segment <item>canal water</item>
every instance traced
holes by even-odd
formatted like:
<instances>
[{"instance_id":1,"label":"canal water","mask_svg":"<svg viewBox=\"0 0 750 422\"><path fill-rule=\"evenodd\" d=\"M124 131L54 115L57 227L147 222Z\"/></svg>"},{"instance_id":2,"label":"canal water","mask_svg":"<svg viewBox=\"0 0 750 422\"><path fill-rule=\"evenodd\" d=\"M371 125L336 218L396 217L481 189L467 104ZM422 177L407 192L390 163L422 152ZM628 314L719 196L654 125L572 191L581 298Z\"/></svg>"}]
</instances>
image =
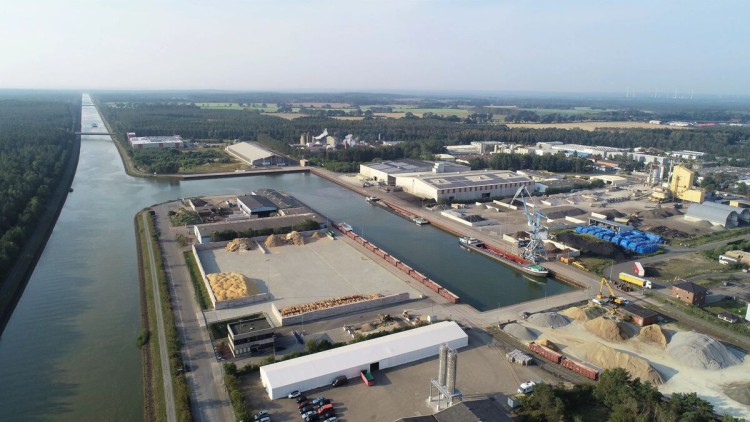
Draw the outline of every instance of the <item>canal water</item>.
<instances>
[{"instance_id":1,"label":"canal water","mask_svg":"<svg viewBox=\"0 0 750 422\"><path fill-rule=\"evenodd\" d=\"M270 188L290 193L333 220L350 223L355 231L459 295L466 302L481 310L485 310L574 290L554 280L536 281L493 261L460 248L456 238L429 226L420 227L367 203L361 196L313 175L305 174L272 175L182 182L134 178L126 175L116 149L108 136L83 135L79 165L73 187L52 234L21 299L0 340L0 421L34 421L39 420L72 421L142 421L142 385L139 352L134 343L139 331L139 307L133 219L135 213L146 206L177 198L204 195L247 193L260 188ZM82 122L83 131L97 131L104 127L94 107L83 106Z\"/></svg>"}]
</instances>

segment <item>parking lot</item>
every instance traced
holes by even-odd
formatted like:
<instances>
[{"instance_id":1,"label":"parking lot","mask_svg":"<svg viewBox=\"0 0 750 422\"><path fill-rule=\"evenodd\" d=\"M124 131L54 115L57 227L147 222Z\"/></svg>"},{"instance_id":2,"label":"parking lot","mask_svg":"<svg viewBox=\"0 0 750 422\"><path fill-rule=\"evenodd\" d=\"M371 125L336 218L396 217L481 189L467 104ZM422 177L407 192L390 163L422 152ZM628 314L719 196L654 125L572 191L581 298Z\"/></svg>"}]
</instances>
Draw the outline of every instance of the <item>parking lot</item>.
<instances>
[{"instance_id":1,"label":"parking lot","mask_svg":"<svg viewBox=\"0 0 750 422\"><path fill-rule=\"evenodd\" d=\"M410 364L375 372L375 386L367 387L359 378L351 379L347 385L335 388L327 386L303 393L310 399L322 396L331 399L337 416L343 421L394 421L402 417L434 414L436 403L429 404L427 400L430 390L430 380L437 377L438 359L434 357ZM505 403L505 395L515 393L520 383L527 380L539 380L556 383L557 379L535 366L523 367L509 363L505 358L505 351L493 344L490 336L479 330L474 329L469 332L470 336L469 346L458 351L457 386L466 399L494 397L501 403ZM296 401L284 398L270 401L260 382L259 374L255 373L245 377L245 393L252 409L268 409L272 421L286 421L301 420Z\"/></svg>"}]
</instances>

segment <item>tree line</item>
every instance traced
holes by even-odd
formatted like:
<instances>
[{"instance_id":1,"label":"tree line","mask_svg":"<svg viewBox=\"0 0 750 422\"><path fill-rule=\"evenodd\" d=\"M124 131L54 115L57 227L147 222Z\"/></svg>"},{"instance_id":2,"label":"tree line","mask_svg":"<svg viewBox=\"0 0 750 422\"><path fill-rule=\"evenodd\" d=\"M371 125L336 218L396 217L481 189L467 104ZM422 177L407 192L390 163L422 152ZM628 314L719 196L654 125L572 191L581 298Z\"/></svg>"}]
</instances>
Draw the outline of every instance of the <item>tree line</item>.
<instances>
[{"instance_id":1,"label":"tree line","mask_svg":"<svg viewBox=\"0 0 750 422\"><path fill-rule=\"evenodd\" d=\"M76 139L75 130L80 118L80 97L53 93L45 97L35 96L31 99L20 93L17 97L0 99L0 195L3 199L0 203L0 274L7 274L34 228L45 207L50 206L47 202L54 190L58 188L59 179L71 156Z\"/></svg>"}]
</instances>

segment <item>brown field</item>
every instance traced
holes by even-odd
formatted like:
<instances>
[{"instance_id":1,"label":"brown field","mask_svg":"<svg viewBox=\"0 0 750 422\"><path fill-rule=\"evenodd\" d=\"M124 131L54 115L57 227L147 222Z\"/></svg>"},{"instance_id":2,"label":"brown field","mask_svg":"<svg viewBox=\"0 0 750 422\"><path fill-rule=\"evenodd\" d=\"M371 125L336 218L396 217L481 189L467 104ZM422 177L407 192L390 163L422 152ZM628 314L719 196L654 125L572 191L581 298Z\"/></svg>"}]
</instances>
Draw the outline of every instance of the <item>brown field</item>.
<instances>
[{"instance_id":1,"label":"brown field","mask_svg":"<svg viewBox=\"0 0 750 422\"><path fill-rule=\"evenodd\" d=\"M364 118L365 117L357 116L333 116L334 119L341 120L363 120Z\"/></svg>"},{"instance_id":2,"label":"brown field","mask_svg":"<svg viewBox=\"0 0 750 422\"><path fill-rule=\"evenodd\" d=\"M334 103L314 102L306 102L302 103L292 103L291 105L294 107L310 107L321 108L325 105L329 105L333 108L350 108L352 104L346 103Z\"/></svg>"},{"instance_id":3,"label":"brown field","mask_svg":"<svg viewBox=\"0 0 750 422\"><path fill-rule=\"evenodd\" d=\"M279 117L285 119L290 120L307 116L306 114L294 113L261 113L264 115Z\"/></svg>"},{"instance_id":4,"label":"brown field","mask_svg":"<svg viewBox=\"0 0 750 422\"><path fill-rule=\"evenodd\" d=\"M580 129L590 131L600 128L634 128L657 129L663 129L667 128L672 129L689 129L685 127L667 126L650 124L645 122L581 122L579 123L555 123L551 124L519 123L514 124L512 123L505 124L511 128L531 128L538 129L551 128L574 129Z\"/></svg>"}]
</instances>

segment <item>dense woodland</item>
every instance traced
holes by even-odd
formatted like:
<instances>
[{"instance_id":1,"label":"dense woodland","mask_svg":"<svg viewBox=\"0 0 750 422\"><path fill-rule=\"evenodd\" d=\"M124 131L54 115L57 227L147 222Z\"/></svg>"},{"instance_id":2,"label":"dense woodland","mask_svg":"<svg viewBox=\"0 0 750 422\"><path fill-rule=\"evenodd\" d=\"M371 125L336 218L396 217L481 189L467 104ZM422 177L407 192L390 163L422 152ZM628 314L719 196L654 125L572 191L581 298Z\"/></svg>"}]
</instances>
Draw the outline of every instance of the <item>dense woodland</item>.
<instances>
[{"instance_id":1,"label":"dense woodland","mask_svg":"<svg viewBox=\"0 0 750 422\"><path fill-rule=\"evenodd\" d=\"M80 118L80 97L76 95L58 94L30 98L22 94L13 95L5 94L0 100L0 195L3 199L0 203L0 274L7 274L27 239L33 231L38 219L46 207L51 206L47 202L52 192L57 188L61 174L71 154L76 138L75 131Z\"/></svg>"},{"instance_id":2,"label":"dense woodland","mask_svg":"<svg viewBox=\"0 0 750 422\"><path fill-rule=\"evenodd\" d=\"M522 400L522 406L519 413L526 422L558 422L592 420L616 422L701 422L715 420L713 406L708 402L699 398L696 393L675 393L669 398L664 397L652 383L644 383L637 379L633 380L624 369L619 368L604 371L601 375L598 383L577 385L572 389L545 384L537 385L534 392ZM725 414L722 421L729 422L745 421Z\"/></svg>"},{"instance_id":3,"label":"dense woodland","mask_svg":"<svg viewBox=\"0 0 750 422\"><path fill-rule=\"evenodd\" d=\"M100 109L115 131L122 136L126 132L135 132L141 135L168 135L179 134L188 139L249 140L264 140L283 152L292 152L288 145L297 143L301 134L307 132L317 134L327 128L329 133L339 137L351 134L371 143L377 143L378 139L390 141L409 141L395 147L383 149L360 148L331 152L325 159L344 169L378 158L425 158L451 144L467 144L473 141L493 141L524 144L554 141L587 145L596 145L626 148L643 147L668 151L686 149L706 152L724 164L750 167L750 128L722 126L688 129L600 129L595 131L554 129L509 129L505 125L456 122L444 119L422 118L344 120L315 116L306 117L290 120L246 110L203 109L188 104L149 102L145 103L120 103Z\"/></svg>"}]
</instances>

